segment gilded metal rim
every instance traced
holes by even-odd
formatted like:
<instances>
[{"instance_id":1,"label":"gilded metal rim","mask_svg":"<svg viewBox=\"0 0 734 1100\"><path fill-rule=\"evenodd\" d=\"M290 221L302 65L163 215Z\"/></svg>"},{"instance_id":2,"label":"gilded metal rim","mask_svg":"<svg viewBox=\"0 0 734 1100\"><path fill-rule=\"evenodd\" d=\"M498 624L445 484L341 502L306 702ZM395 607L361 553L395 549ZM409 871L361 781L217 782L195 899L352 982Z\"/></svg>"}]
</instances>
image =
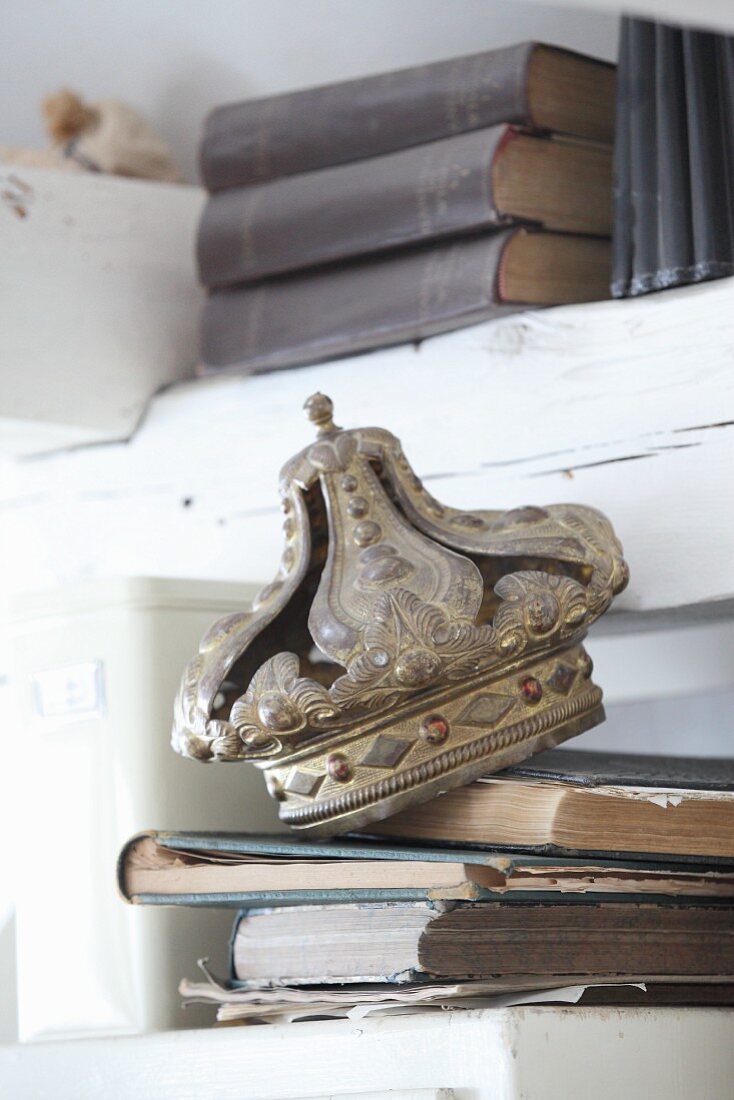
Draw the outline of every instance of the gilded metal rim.
<instances>
[{"instance_id":1,"label":"gilded metal rim","mask_svg":"<svg viewBox=\"0 0 734 1100\"><path fill-rule=\"evenodd\" d=\"M468 744L442 753L433 759L386 777L367 786L348 791L338 797L294 810L283 805L280 814L281 819L295 828L318 824L363 808L377 802L408 791L449 773L483 757L489 757L513 745L530 740L596 710L601 706L602 690L595 685L590 685L588 689L574 698L542 713L530 716L501 730L487 734Z\"/></svg>"}]
</instances>

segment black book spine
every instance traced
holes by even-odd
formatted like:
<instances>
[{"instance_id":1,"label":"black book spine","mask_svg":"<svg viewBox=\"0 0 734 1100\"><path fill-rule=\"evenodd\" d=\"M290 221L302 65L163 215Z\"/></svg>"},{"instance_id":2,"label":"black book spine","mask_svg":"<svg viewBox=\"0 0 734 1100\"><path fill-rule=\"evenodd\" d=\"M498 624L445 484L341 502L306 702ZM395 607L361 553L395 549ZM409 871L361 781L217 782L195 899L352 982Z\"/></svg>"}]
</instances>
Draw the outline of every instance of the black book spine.
<instances>
[{"instance_id":1,"label":"black book spine","mask_svg":"<svg viewBox=\"0 0 734 1100\"><path fill-rule=\"evenodd\" d=\"M689 164L689 138L685 106L686 90L682 35L679 29L658 25L656 29L656 90L658 193L658 246L657 269L651 273L651 289L660 289L687 281L686 273L693 261L693 236L691 220L691 198Z\"/></svg>"},{"instance_id":2,"label":"black book spine","mask_svg":"<svg viewBox=\"0 0 734 1100\"><path fill-rule=\"evenodd\" d=\"M721 36L717 42L718 60L719 88L724 136L724 147L726 167L726 193L729 201L730 219L734 222L734 38Z\"/></svg>"},{"instance_id":3,"label":"black book spine","mask_svg":"<svg viewBox=\"0 0 734 1100\"><path fill-rule=\"evenodd\" d=\"M725 150L734 138L720 93L718 36L707 33L684 31L683 38L687 95L686 99L689 140L691 205L694 251L694 262L690 281L730 274L734 271L734 233L732 223L732 197L727 173L728 159Z\"/></svg>"},{"instance_id":4,"label":"black book spine","mask_svg":"<svg viewBox=\"0 0 734 1100\"><path fill-rule=\"evenodd\" d=\"M632 296L673 286L734 274L734 38L659 25L633 18L623 22L618 75L617 140L615 151L615 191L612 292L615 297Z\"/></svg>"},{"instance_id":5,"label":"black book spine","mask_svg":"<svg viewBox=\"0 0 734 1100\"><path fill-rule=\"evenodd\" d=\"M612 244L612 272L611 293L613 297L625 297L628 292L632 270L632 210L630 148L630 68L629 45L632 20L626 17L621 20L617 81L616 122L613 171L613 221Z\"/></svg>"},{"instance_id":6,"label":"black book spine","mask_svg":"<svg viewBox=\"0 0 734 1100\"><path fill-rule=\"evenodd\" d=\"M632 225L633 259L629 294L635 295L651 289L658 266L658 183L656 130L655 25L649 21L633 20L629 34L629 77L630 177L632 197Z\"/></svg>"}]
</instances>

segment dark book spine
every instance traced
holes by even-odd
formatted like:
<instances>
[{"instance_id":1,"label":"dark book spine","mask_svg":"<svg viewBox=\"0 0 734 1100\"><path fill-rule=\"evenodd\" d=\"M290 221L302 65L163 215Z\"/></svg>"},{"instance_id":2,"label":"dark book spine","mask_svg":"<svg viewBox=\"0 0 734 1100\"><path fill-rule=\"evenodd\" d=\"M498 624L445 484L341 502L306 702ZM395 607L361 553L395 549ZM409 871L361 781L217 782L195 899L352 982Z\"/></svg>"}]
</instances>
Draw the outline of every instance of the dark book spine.
<instances>
[{"instance_id":1,"label":"dark book spine","mask_svg":"<svg viewBox=\"0 0 734 1100\"><path fill-rule=\"evenodd\" d=\"M205 186L214 191L374 156L466 131L506 123L531 124L527 95L527 73L534 46L531 42L504 49L272 97L231 104L216 109L206 120L200 154L200 167Z\"/></svg>"},{"instance_id":2,"label":"dark book spine","mask_svg":"<svg viewBox=\"0 0 734 1100\"><path fill-rule=\"evenodd\" d=\"M616 120L614 153L612 257L611 293L613 297L623 297L627 295L631 278L633 249L632 232L633 224L630 149L630 111L631 91L630 56L631 20L625 16L621 19L617 76Z\"/></svg>"},{"instance_id":3,"label":"dark book spine","mask_svg":"<svg viewBox=\"0 0 734 1100\"><path fill-rule=\"evenodd\" d=\"M629 63L629 88L630 178L632 201L632 268L629 293L634 295L650 288L650 281L658 265L658 186L656 124L655 25L649 21L633 20L628 37Z\"/></svg>"},{"instance_id":4,"label":"dark book spine","mask_svg":"<svg viewBox=\"0 0 734 1100\"><path fill-rule=\"evenodd\" d=\"M512 133L504 127L494 127L351 164L347 164L221 192L208 200L199 230L197 249L201 282L208 287L225 286L330 262L508 222L496 210L492 194L492 161L504 136Z\"/></svg>"},{"instance_id":5,"label":"dark book spine","mask_svg":"<svg viewBox=\"0 0 734 1100\"><path fill-rule=\"evenodd\" d=\"M612 291L614 296L635 295L674 286L734 274L734 38L660 25L633 19L624 22L621 37L618 82L618 140L615 157L614 265Z\"/></svg>"},{"instance_id":6,"label":"dark book spine","mask_svg":"<svg viewBox=\"0 0 734 1100\"><path fill-rule=\"evenodd\" d=\"M464 906L435 918L420 935L419 956L423 972L437 977L454 979L529 974L599 975L608 974L648 975L659 980L665 977L707 975L734 976L734 908L728 906L680 905L629 905L607 902L600 904L532 904Z\"/></svg>"},{"instance_id":7,"label":"dark book spine","mask_svg":"<svg viewBox=\"0 0 734 1100\"><path fill-rule=\"evenodd\" d=\"M722 71L721 58L726 58L731 49L731 40L725 45L720 36L701 32L683 31L683 52L685 61L687 117L689 141L691 208L693 243L693 266L686 281L694 281L734 273L734 198L729 171L731 151L734 144L734 119L728 114L727 75L729 64Z\"/></svg>"},{"instance_id":8,"label":"dark book spine","mask_svg":"<svg viewBox=\"0 0 734 1100\"><path fill-rule=\"evenodd\" d=\"M683 35L679 29L626 18L621 31L618 76L618 127L615 154L615 210L612 293L615 297L632 296L688 281L685 274L693 261L688 128L686 114L686 78L683 54Z\"/></svg>"},{"instance_id":9,"label":"dark book spine","mask_svg":"<svg viewBox=\"0 0 734 1100\"><path fill-rule=\"evenodd\" d=\"M726 193L728 197L731 220L734 223L734 36L720 36L717 42L719 69L719 91L722 115L723 138L725 149L726 181Z\"/></svg>"},{"instance_id":10,"label":"dark book spine","mask_svg":"<svg viewBox=\"0 0 734 1100\"><path fill-rule=\"evenodd\" d=\"M656 113L657 123L656 140L658 199L657 245L658 249L656 269L649 273L642 272L642 289L659 289L678 284L692 261L693 251L689 165L689 138L685 107L686 87L682 37L680 29L659 25L655 29Z\"/></svg>"},{"instance_id":11,"label":"dark book spine","mask_svg":"<svg viewBox=\"0 0 734 1100\"><path fill-rule=\"evenodd\" d=\"M714 792L734 792L734 758L673 757L665 755L606 752L563 748L544 751L518 765L503 770L497 777L540 779L586 787L606 786L619 787L646 787Z\"/></svg>"},{"instance_id":12,"label":"dark book spine","mask_svg":"<svg viewBox=\"0 0 734 1100\"><path fill-rule=\"evenodd\" d=\"M432 334L511 312L513 308L496 303L496 291L502 254L514 230L451 241L446 244L398 252L356 263L340 264L242 287L214 290L204 308L202 332L202 368L207 373L230 368L253 372L288 367L422 338Z\"/></svg>"}]
</instances>

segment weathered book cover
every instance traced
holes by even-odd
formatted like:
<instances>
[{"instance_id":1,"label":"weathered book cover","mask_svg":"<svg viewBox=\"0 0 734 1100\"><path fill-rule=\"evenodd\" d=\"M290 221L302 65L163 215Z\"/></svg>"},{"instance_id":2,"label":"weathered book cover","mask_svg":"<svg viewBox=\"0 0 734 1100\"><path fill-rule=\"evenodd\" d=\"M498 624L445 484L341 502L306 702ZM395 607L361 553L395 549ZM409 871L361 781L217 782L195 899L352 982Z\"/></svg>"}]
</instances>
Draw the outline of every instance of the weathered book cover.
<instances>
[{"instance_id":1,"label":"weathered book cover","mask_svg":"<svg viewBox=\"0 0 734 1100\"><path fill-rule=\"evenodd\" d=\"M609 241L594 237L512 229L454 238L429 245L321 267L211 292L202 315L201 372L205 374L236 369L253 373L300 365L417 340L438 333L503 316L523 308L599 299L608 296Z\"/></svg>"},{"instance_id":2,"label":"weathered book cover","mask_svg":"<svg viewBox=\"0 0 734 1100\"><path fill-rule=\"evenodd\" d=\"M393 843L388 840L344 839L316 842L280 836L229 833L175 832L162 831L136 835L126 842L119 855L117 873L119 890L124 898L137 904L236 907L260 908L273 906L315 904L337 904L424 901L431 891L413 886L357 888L349 884L329 889L312 888L278 889L223 892L172 893L134 892L128 886L128 874L136 845L149 838L169 853L181 853L183 859L198 855L219 862L243 860L284 861L387 861L447 864L490 869L498 872L497 880L508 880L516 873L526 875L528 867L540 874L547 868L557 875L560 867L572 877L577 872L593 876L594 868L632 879L649 876L712 874L719 866L714 862L702 860L679 869L655 859L607 858L600 852L591 857L550 854L530 849L514 852L455 846L435 847ZM475 882L470 896L475 900L488 900L506 896L508 900L552 896L544 888L526 885L512 896ZM591 886L588 891L571 894L579 902L599 896ZM686 893L684 876L679 883L679 893ZM625 896L620 889L614 896L616 901ZM646 900L659 896L650 890ZM640 894L630 894L631 900L639 900ZM697 899L703 904L710 900L703 896Z\"/></svg>"},{"instance_id":3,"label":"weathered book cover","mask_svg":"<svg viewBox=\"0 0 734 1100\"><path fill-rule=\"evenodd\" d=\"M610 232L611 167L608 148L588 143L568 142L524 134L511 127L499 126L470 132L369 159L223 191L208 200L200 225L197 245L200 279L208 287L219 287L440 238L507 225L518 220L561 231L606 235ZM530 171L535 179L535 192L521 179Z\"/></svg>"},{"instance_id":4,"label":"weathered book cover","mask_svg":"<svg viewBox=\"0 0 734 1100\"><path fill-rule=\"evenodd\" d=\"M419 339L443 331L514 312L518 307L498 303L497 276L503 251L514 231L504 231L432 247L405 251L349 264L339 264L241 287L217 289L209 296L203 312L201 359L205 373L237 368L257 372L298 365Z\"/></svg>"},{"instance_id":5,"label":"weathered book cover","mask_svg":"<svg viewBox=\"0 0 734 1100\"><path fill-rule=\"evenodd\" d=\"M734 274L734 38L627 18L622 25L619 62L615 162L612 295L616 297L634 296L665 288Z\"/></svg>"},{"instance_id":6,"label":"weathered book cover","mask_svg":"<svg viewBox=\"0 0 734 1100\"><path fill-rule=\"evenodd\" d=\"M585 787L611 786L723 792L734 792L734 758L678 757L667 755L620 753L563 748L547 750L520 764L498 773L493 778L519 778L558 781Z\"/></svg>"},{"instance_id":7,"label":"weathered book cover","mask_svg":"<svg viewBox=\"0 0 734 1100\"><path fill-rule=\"evenodd\" d=\"M734 908L731 904L707 905L681 903L645 904L568 900L557 901L459 903L443 912L427 903L408 906L370 905L368 919L355 926L354 918L364 906L351 906L328 913L328 929L318 913L291 912L286 922L280 920L281 909L239 914L231 941L231 973L235 981L266 985L324 984L367 981L474 980L525 975L642 976L658 981L715 976L730 980L734 974ZM394 927L401 908L408 919L404 929ZM297 946L299 919L304 923L303 950ZM383 969L375 974L371 967L382 965Z\"/></svg>"},{"instance_id":8,"label":"weathered book cover","mask_svg":"<svg viewBox=\"0 0 734 1100\"><path fill-rule=\"evenodd\" d=\"M527 761L445 794L441 799L409 809L370 827L371 835L382 835L405 842L465 846L470 842L491 849L595 856L626 860L660 859L683 871L702 860L722 867L734 865L734 759L604 753L571 749L545 751Z\"/></svg>"},{"instance_id":9,"label":"weathered book cover","mask_svg":"<svg viewBox=\"0 0 734 1100\"><path fill-rule=\"evenodd\" d=\"M213 191L370 157L470 130L508 123L563 130L598 141L610 141L613 131L613 67L566 51L529 42L510 47L291 93L225 105L214 110L206 122L199 157L204 184ZM549 106L551 119L537 119L534 114L530 83L530 67L539 49L555 58L576 59L590 87L590 96L579 96L578 88L555 94ZM590 112L586 101L595 95L601 106Z\"/></svg>"}]
</instances>

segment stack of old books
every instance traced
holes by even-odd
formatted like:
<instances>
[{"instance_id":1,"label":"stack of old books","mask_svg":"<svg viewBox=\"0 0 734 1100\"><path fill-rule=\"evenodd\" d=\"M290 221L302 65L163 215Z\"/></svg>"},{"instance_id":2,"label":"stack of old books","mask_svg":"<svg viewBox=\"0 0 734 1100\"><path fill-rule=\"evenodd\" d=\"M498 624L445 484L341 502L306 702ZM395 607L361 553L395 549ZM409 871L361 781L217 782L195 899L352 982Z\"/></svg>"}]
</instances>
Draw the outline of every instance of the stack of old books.
<instances>
[{"instance_id":1,"label":"stack of old books","mask_svg":"<svg viewBox=\"0 0 734 1100\"><path fill-rule=\"evenodd\" d=\"M522 765L481 780L372 826L369 836L320 843L243 835L146 834L131 839L120 857L120 885L126 898L142 904L225 905L237 910L231 944L231 980L182 983L183 996L217 1004L219 1020L280 1019L374 1011L402 1005L474 1006L495 995L545 990L544 999L568 999L569 986L591 1001L721 1004L734 1002L734 760L677 759L550 749ZM202 943L202 955L216 946Z\"/></svg>"},{"instance_id":2,"label":"stack of old books","mask_svg":"<svg viewBox=\"0 0 734 1100\"><path fill-rule=\"evenodd\" d=\"M363 79L220 107L207 119L201 151L202 176L210 194L200 227L198 250L200 278L210 293L203 318L202 369L266 371L417 339L527 307L594 300L609 296L615 69L609 64L550 46L527 44Z\"/></svg>"}]
</instances>

